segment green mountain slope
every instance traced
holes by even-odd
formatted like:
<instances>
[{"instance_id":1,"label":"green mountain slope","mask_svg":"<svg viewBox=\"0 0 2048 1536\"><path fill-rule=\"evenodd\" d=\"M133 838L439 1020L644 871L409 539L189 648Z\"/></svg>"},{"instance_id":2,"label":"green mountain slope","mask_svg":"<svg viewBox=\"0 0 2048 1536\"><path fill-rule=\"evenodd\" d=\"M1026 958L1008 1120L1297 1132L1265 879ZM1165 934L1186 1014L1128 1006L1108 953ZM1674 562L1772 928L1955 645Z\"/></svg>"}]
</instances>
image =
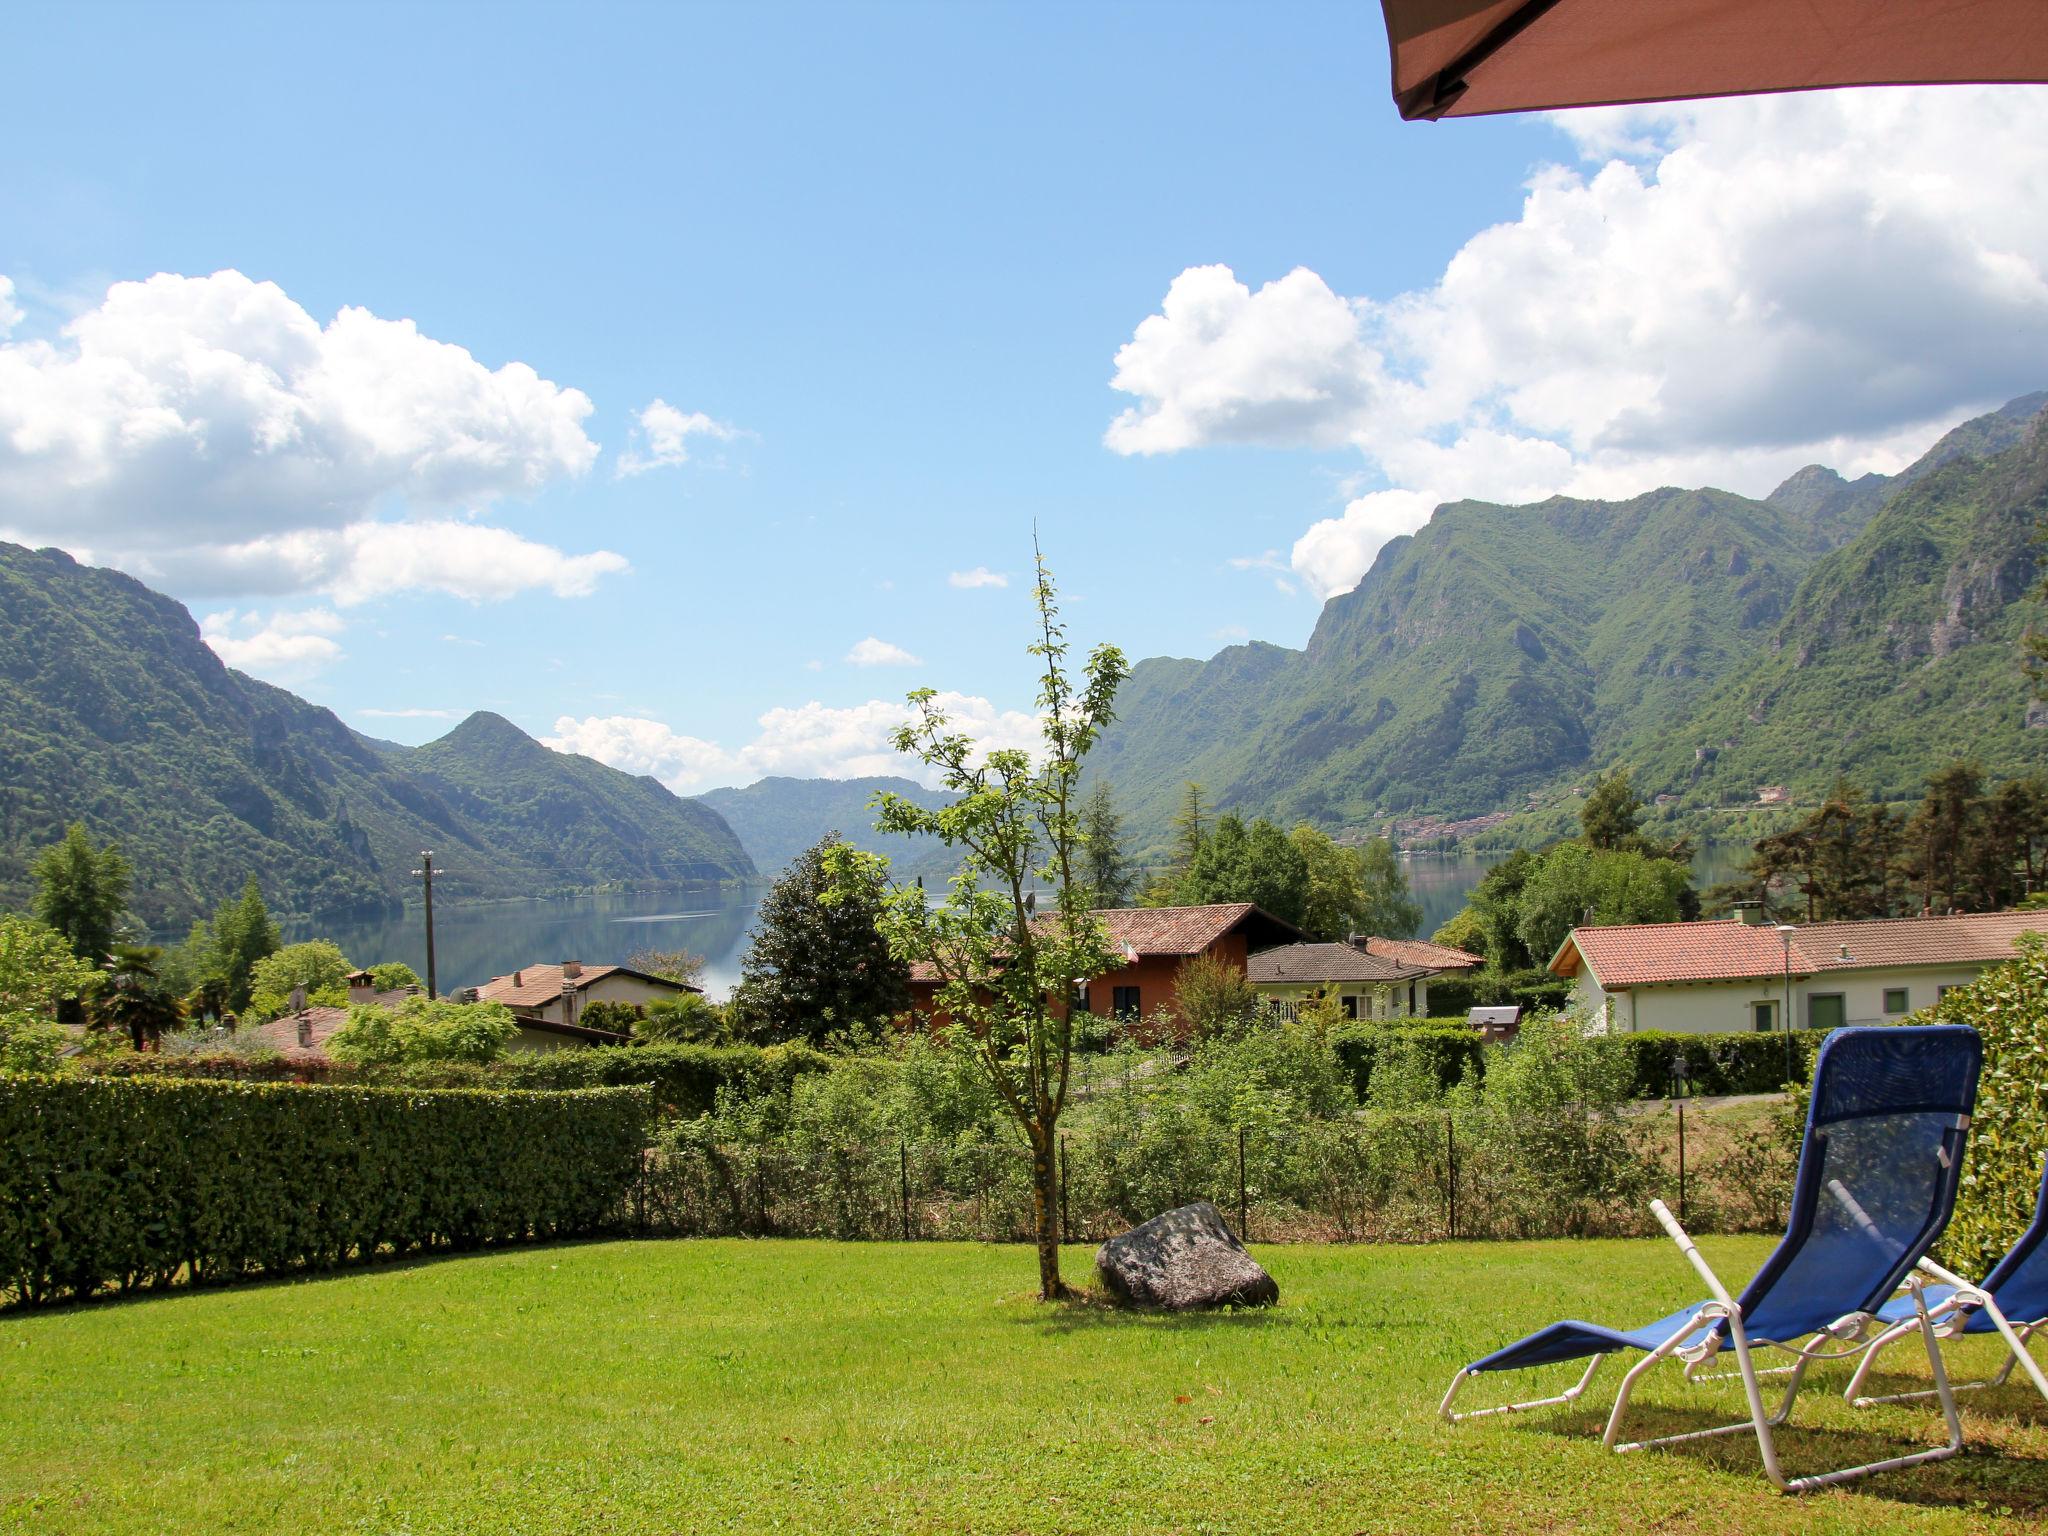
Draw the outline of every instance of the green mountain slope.
<instances>
[{"instance_id":1,"label":"green mountain slope","mask_svg":"<svg viewBox=\"0 0 2048 1536\"><path fill-rule=\"evenodd\" d=\"M552 753L495 716L474 717L442 741L414 750L360 736L325 709L223 666L183 606L118 572L81 566L61 553L0 544L0 905L20 905L30 892L27 862L74 818L121 843L136 868L135 914L150 927L176 926L209 909L255 873L275 907L308 913L390 905L409 893L418 850L430 846L450 871L444 890L451 899L534 895L620 882L663 884L753 876L753 864L716 813L591 760Z\"/></svg>"},{"instance_id":2,"label":"green mountain slope","mask_svg":"<svg viewBox=\"0 0 2048 1536\"><path fill-rule=\"evenodd\" d=\"M2035 394L1955 429L1901 475L1848 481L1818 466L1802 470L1763 501L1716 490L1663 489L1619 503L1558 498L1523 508L1468 502L1444 505L1418 533L1388 543L1359 587L1328 602L1305 651L1238 645L1204 662L1168 658L1140 662L1119 701L1120 718L1090 764L1113 783L1147 852L1157 853L1183 780L1203 782L1214 804L1341 828L1409 814L1464 817L1514 809L1608 763L1657 764L1644 788L1715 794L1721 787L1688 776L1704 712L1726 715L1729 691L1780 650L1833 583L1855 589L1854 613L1933 632L1938 620L1919 611L1938 598L1845 562L1867 537L1882 537L1880 565L1904 558L1912 529L1924 522L1922 566L1967 537L1972 571L1992 560L1998 573L1958 577L1971 602L1995 602L2006 617L1958 620L1972 639L2004 640L2006 660L1972 654L1944 673L1955 685L1922 701L1961 711L1966 731L1983 709L2023 717L2026 696L2012 685L2009 644L2031 560L2000 560L1991 550L2030 514L2014 505L1999 526L1965 537L1957 486L2022 440L2048 399ZM1958 749L1900 723L1896 752L1836 751L1790 730L1727 762L1725 771L1785 783L1867 762L1910 777ZM2008 740L1987 758L2033 762L2032 749ZM1954 624L1928 646L1958 648ZM1829 611L1848 622L1841 595ZM1724 723L1714 740L1742 734Z\"/></svg>"},{"instance_id":3,"label":"green mountain slope","mask_svg":"<svg viewBox=\"0 0 2048 1536\"><path fill-rule=\"evenodd\" d=\"M1797 792L1820 792L1840 773L1882 796L1910 796L1930 769L1953 755L1975 756L1996 774L2038 772L2048 765L2048 712L2032 702L2021 669L2020 637L2040 612L2030 596L2037 577L2036 531L2048 512L2048 416L2043 416L2019 443L1988 459L1953 456L1893 494L1854 541L1816 564L1765 649L1702 704L1686 731L1639 743L1642 783L1702 804L1748 802L1763 783L1785 783Z\"/></svg>"},{"instance_id":4,"label":"green mountain slope","mask_svg":"<svg viewBox=\"0 0 2048 1536\"><path fill-rule=\"evenodd\" d=\"M944 804L949 797L902 777L874 776L838 780L779 777L768 777L743 788L719 788L696 797L722 817L733 830L759 870L768 875L778 874L789 862L829 832L836 832L859 848L888 855L899 878L918 874L941 879L952 870L955 861L931 840L882 835L873 830L875 817L867 802L879 791L890 791L932 809Z\"/></svg>"}]
</instances>

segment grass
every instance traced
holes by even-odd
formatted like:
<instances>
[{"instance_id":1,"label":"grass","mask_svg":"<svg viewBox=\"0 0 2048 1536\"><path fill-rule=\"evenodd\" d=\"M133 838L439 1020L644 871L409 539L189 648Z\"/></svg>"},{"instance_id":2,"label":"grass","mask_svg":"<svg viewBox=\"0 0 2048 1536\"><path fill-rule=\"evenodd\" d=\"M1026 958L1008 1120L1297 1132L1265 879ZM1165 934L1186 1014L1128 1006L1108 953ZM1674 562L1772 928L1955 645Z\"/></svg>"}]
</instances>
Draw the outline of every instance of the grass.
<instances>
[{"instance_id":1,"label":"grass","mask_svg":"<svg viewBox=\"0 0 2048 1536\"><path fill-rule=\"evenodd\" d=\"M1666 1244L1631 1241L1378 1248L1254 1248L1280 1280L1284 1304L1270 1313L1171 1319L1030 1301L1030 1255L1015 1247L712 1241L565 1245L387 1267L335 1277L0 1317L0 1529L61 1533L193 1531L637 1533L736 1530L996 1532L1706 1531L2033 1530L2048 1510L2048 1405L2019 1387L1966 1395L1966 1456L1793 1501L1769 1491L1746 1437L1618 1458L1598 1448L1598 1411L1563 1410L1447 1428L1432 1413L1455 1366L1560 1314L1636 1322L1694 1299L1695 1281ZM1839 1402L1841 1366L1820 1375L1782 1446L1794 1474L1937 1439L1937 1414L1909 1407L1854 1411ZM1685 1388L1674 1371L1641 1394L1645 1432L1695 1427L1737 1416L1734 1388ZM1766 1242L1725 1237L1704 1244L1715 1261L1746 1274ZM1970 1340L1950 1358L1963 1370L1990 1364L1990 1349ZM1087 1252L1070 1251L1069 1275L1086 1274ZM1893 1368L1926 1367L1902 1348Z\"/></svg>"}]
</instances>

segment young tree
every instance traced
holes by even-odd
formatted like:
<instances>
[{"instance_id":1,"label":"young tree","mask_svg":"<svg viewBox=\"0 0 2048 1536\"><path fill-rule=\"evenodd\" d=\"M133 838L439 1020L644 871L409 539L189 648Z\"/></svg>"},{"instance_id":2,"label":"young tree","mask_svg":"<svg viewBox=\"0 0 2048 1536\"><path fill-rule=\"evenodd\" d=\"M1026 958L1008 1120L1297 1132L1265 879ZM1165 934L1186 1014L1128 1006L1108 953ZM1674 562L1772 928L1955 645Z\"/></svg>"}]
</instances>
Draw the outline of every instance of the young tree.
<instances>
[{"instance_id":1,"label":"young tree","mask_svg":"<svg viewBox=\"0 0 2048 1536\"><path fill-rule=\"evenodd\" d=\"M181 1001L159 974L160 947L116 945L106 964L103 979L87 1003L87 1023L94 1029L127 1034L135 1051L142 1051L182 1026L185 1017Z\"/></svg>"},{"instance_id":2,"label":"young tree","mask_svg":"<svg viewBox=\"0 0 2048 1536\"><path fill-rule=\"evenodd\" d=\"M373 990L380 992L399 991L409 988L424 989L424 982L408 963L393 961L377 964L368 968Z\"/></svg>"},{"instance_id":3,"label":"young tree","mask_svg":"<svg viewBox=\"0 0 2048 1536\"><path fill-rule=\"evenodd\" d=\"M252 1013L272 1018L284 1012L293 989L303 986L312 1001L325 1000L336 1007L346 1003L345 980L354 967L338 946L327 940L312 940L285 946L253 964L250 981Z\"/></svg>"},{"instance_id":4,"label":"young tree","mask_svg":"<svg viewBox=\"0 0 2048 1536\"><path fill-rule=\"evenodd\" d=\"M39 885L34 901L35 916L64 935L76 955L98 965L106 960L116 944L132 883L130 866L115 845L95 846L82 822L69 824L63 841L39 854L30 868Z\"/></svg>"},{"instance_id":5,"label":"young tree","mask_svg":"<svg viewBox=\"0 0 2048 1536\"><path fill-rule=\"evenodd\" d=\"M1588 923L1598 926L1679 920L1682 894L1690 883L1686 866L1633 851L1599 851L1575 841L1560 843L1543 854L1526 879L1517 901L1517 938L1536 964L1546 964L1573 927Z\"/></svg>"},{"instance_id":6,"label":"young tree","mask_svg":"<svg viewBox=\"0 0 2048 1536\"><path fill-rule=\"evenodd\" d=\"M1085 848L1084 867L1094 906L1101 908L1123 907L1131 897L1131 868L1122 838L1122 818L1116 809L1109 783L1099 781L1081 806L1080 832Z\"/></svg>"},{"instance_id":7,"label":"young tree","mask_svg":"<svg viewBox=\"0 0 2048 1536\"><path fill-rule=\"evenodd\" d=\"M922 889L896 885L888 893L882 926L898 959L927 966L940 983L936 1002L947 1018L946 1039L977 1062L1030 1150L1040 1298L1051 1301L1067 1293L1059 1271L1057 1127L1067 1100L1075 1029L1072 1006L1075 990L1121 963L1092 909L1077 799L1082 762L1113 715L1114 694L1129 670L1121 651L1104 644L1090 652L1078 687L1066 668L1068 645L1050 573L1039 556L1035 591L1040 633L1029 649L1041 666L1038 699L1044 742L1037 764L1021 749L980 752L969 738L954 731L930 688L909 695L916 717L897 732L895 746L938 772L953 801L933 810L888 793L878 797L878 829L887 832L935 836L962 859L945 900L932 904ZM852 901L885 875L881 859L840 843L831 851L834 873Z\"/></svg>"},{"instance_id":8,"label":"young tree","mask_svg":"<svg viewBox=\"0 0 2048 1536\"><path fill-rule=\"evenodd\" d=\"M1189 957L1176 968L1175 978L1179 1032L1185 1037L1199 1040L1235 1035L1254 1019L1258 1005L1257 993L1243 969L1217 955L1206 952Z\"/></svg>"},{"instance_id":9,"label":"young tree","mask_svg":"<svg viewBox=\"0 0 2048 1536\"><path fill-rule=\"evenodd\" d=\"M884 1025L908 1009L908 967L892 953L882 923L887 884L885 865L863 883L828 872L828 855L842 842L835 831L795 859L763 899L729 1014L735 1029L761 1044L801 1040L819 1046L835 1035L859 1035Z\"/></svg>"}]
</instances>

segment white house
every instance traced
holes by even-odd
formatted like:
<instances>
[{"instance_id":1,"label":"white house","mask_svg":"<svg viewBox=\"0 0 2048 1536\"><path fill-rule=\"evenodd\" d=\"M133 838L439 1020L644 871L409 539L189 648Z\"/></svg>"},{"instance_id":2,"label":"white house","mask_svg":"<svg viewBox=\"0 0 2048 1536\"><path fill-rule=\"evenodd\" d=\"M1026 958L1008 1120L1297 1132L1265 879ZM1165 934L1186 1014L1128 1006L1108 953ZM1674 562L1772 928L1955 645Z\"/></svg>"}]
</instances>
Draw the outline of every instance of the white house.
<instances>
[{"instance_id":1,"label":"white house","mask_svg":"<svg viewBox=\"0 0 2048 1536\"><path fill-rule=\"evenodd\" d=\"M1303 1003L1322 997L1334 997L1347 1017L1368 1019L1426 1015L1428 1011L1428 980L1446 967L1393 958L1358 942L1305 942L1276 946L1249 955L1246 974L1259 998L1277 1005L1290 1016ZM1463 955L1460 951L1441 950L1444 955ZM1373 939L1371 945L1395 942Z\"/></svg>"},{"instance_id":2,"label":"white house","mask_svg":"<svg viewBox=\"0 0 2048 1536\"><path fill-rule=\"evenodd\" d=\"M573 960L554 965L534 965L494 978L476 989L476 1001L502 1003L511 1009L521 1032L511 1043L513 1049L552 1049L566 1045L623 1043L627 1036L608 1029L590 1027L583 1022L584 1011L594 1002L624 1003L643 1015L647 1004L699 989L672 979L616 965L583 965Z\"/></svg>"},{"instance_id":3,"label":"white house","mask_svg":"<svg viewBox=\"0 0 2048 1536\"><path fill-rule=\"evenodd\" d=\"M1574 1003L1612 1032L1651 1030L1696 1033L1778 1029L1789 1005L1793 1027L1816 1028L1895 1021L2013 956L2015 939L2024 932L2048 932L2048 911L1829 922L1773 927L1732 920L1577 928L1564 940L1548 969L1576 981Z\"/></svg>"}]
</instances>

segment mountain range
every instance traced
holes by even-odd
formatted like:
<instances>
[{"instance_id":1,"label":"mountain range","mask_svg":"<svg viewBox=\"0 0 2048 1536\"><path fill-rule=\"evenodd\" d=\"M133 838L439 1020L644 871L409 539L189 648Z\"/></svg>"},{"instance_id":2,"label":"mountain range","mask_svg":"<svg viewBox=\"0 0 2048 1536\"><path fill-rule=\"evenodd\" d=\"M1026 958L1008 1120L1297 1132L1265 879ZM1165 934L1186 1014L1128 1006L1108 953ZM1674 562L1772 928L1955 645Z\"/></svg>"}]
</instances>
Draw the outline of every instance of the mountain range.
<instances>
[{"instance_id":1,"label":"mountain range","mask_svg":"<svg viewBox=\"0 0 2048 1536\"><path fill-rule=\"evenodd\" d=\"M457 899L535 896L601 887L662 887L754 878L755 864L716 810L675 795L656 781L547 749L497 714L475 713L442 738L413 749L354 732L328 710L222 665L182 605L117 571L82 566L61 552L0 543L0 906L24 905L32 885L27 865L75 819L119 843L135 870L134 915L152 930L174 927L210 910L255 874L274 908L321 913L391 906L418 887L411 875L422 849L435 851L438 893Z\"/></svg>"},{"instance_id":2,"label":"mountain range","mask_svg":"<svg viewBox=\"0 0 2048 1536\"><path fill-rule=\"evenodd\" d=\"M1420 531L1388 542L1359 586L1328 601L1304 651L1252 642L1202 661L1159 657L1137 664L1090 771L1111 781L1144 850L1157 853L1185 781L1202 782L1213 805L1342 828L1496 815L1557 799L1593 769L1630 767L1645 798L1665 795L1682 810L1755 803L1764 784L1813 794L1844 773L1880 795L1903 795L1950 756L1970 754L1998 774L2048 769L2048 715L2033 705L2016 642L2030 619L2048 442L2038 393L1956 428L1901 474L1845 480L1822 466L1806 467L1762 500L1716 490L1659 489L1618 503L1557 497L1528 507L1464 501L1442 506Z\"/></svg>"}]
</instances>

